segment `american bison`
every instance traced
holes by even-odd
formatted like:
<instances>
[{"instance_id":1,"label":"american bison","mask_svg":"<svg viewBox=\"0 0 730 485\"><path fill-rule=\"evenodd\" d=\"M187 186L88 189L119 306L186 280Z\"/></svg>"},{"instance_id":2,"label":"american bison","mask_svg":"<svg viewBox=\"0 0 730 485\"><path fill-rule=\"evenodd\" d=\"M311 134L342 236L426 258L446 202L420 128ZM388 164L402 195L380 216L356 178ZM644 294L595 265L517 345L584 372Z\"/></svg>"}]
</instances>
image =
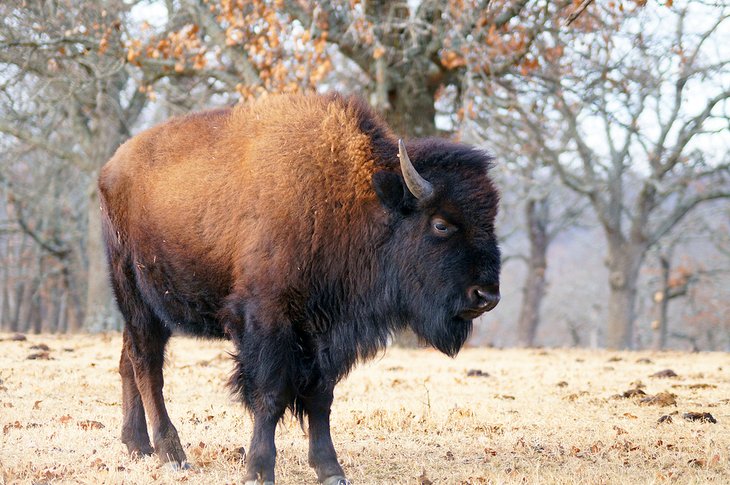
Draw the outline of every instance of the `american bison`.
<instances>
[{"instance_id":1,"label":"american bison","mask_svg":"<svg viewBox=\"0 0 730 485\"><path fill-rule=\"evenodd\" d=\"M393 334L408 327L425 342L453 357L471 332L472 320L495 306L499 300L500 255L494 231L499 195L488 174L491 157L474 148L438 139L416 139L405 144L357 97L311 95L270 96L249 104L172 119L128 140L102 169L99 180L104 235L114 292L125 321L120 368L123 393L122 439L130 453L156 454L163 460L180 464L187 459L162 397L164 349L172 332L233 339L237 352L230 384L254 417L254 431L247 457L246 483L274 483L275 427L287 409L308 422L309 461L321 483L347 484L331 440L329 418L335 384L360 360L369 358L385 347ZM150 443L144 414L150 419L154 449Z\"/></svg>"}]
</instances>

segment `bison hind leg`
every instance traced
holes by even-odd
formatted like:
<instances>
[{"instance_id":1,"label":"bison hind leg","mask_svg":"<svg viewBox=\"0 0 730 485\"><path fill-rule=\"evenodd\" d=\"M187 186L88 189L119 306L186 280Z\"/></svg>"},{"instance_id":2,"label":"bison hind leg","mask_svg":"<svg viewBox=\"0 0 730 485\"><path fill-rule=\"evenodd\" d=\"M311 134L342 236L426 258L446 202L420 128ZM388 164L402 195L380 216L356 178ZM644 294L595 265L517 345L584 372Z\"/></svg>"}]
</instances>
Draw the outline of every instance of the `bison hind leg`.
<instances>
[{"instance_id":1,"label":"bison hind leg","mask_svg":"<svg viewBox=\"0 0 730 485\"><path fill-rule=\"evenodd\" d=\"M176 430L168 415L163 398L163 370L165 346L171 334L170 330L157 316L141 295L134 272L127 258L112 248L109 252L112 284L119 308L125 320L122 356L120 363L120 371L123 387L123 416L122 439L132 454L147 454L151 452L148 433L145 421L145 415L149 418L152 429L154 451L163 462L184 463L186 458Z\"/></svg>"},{"instance_id":2,"label":"bison hind leg","mask_svg":"<svg viewBox=\"0 0 730 485\"><path fill-rule=\"evenodd\" d=\"M132 362L128 353L129 337L125 331L124 342L119 367L122 383L122 402L123 412L122 441L127 447L129 454L133 456L151 455L154 451L150 443L142 400L135 380Z\"/></svg>"}]
</instances>

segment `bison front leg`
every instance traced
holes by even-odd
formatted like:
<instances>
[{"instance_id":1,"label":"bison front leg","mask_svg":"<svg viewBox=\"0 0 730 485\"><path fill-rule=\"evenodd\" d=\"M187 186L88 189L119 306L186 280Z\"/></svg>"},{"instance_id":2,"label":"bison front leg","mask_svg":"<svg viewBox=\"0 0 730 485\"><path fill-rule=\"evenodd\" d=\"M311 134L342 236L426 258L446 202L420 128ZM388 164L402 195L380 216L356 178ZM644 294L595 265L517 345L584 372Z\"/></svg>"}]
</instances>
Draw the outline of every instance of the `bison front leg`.
<instances>
[{"instance_id":1,"label":"bison front leg","mask_svg":"<svg viewBox=\"0 0 730 485\"><path fill-rule=\"evenodd\" d=\"M275 428L293 398L287 373L287 354L288 338L286 332L259 325L256 317L248 317L247 328L244 335L234 335L239 352L237 359L237 368L231 383L240 394L246 406L253 413L254 423L253 434L246 459L246 473L244 479L246 485L255 485L261 483L265 485L273 485L275 478Z\"/></svg>"},{"instance_id":2,"label":"bison front leg","mask_svg":"<svg viewBox=\"0 0 730 485\"><path fill-rule=\"evenodd\" d=\"M332 442L330 430L330 415L333 398L333 387L322 383L312 386L312 390L299 397L302 403L305 412L308 416L309 430L309 463L314 469L317 474L318 480L325 485L349 485L349 481L344 477L344 473L338 462L335 450Z\"/></svg>"}]
</instances>

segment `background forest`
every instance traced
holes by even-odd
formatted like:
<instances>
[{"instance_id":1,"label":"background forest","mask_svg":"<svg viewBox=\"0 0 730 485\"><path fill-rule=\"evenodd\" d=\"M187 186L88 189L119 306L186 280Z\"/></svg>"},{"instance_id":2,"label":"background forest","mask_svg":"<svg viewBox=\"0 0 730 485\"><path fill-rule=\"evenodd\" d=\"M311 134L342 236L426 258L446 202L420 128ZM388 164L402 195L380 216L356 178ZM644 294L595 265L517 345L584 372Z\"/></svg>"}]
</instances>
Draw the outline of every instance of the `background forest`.
<instances>
[{"instance_id":1,"label":"background forest","mask_svg":"<svg viewBox=\"0 0 730 485\"><path fill-rule=\"evenodd\" d=\"M448 136L486 148L498 159L494 172L504 193L499 227L504 255L502 304L478 322L471 342L476 345L648 347L730 350L730 4L722 1L460 0L357 1L260 0L9 0L0 5L0 331L25 332L102 331L121 328L107 281L95 188L98 170L124 140L157 122L189 111L230 105L269 93L337 90L365 97L402 136Z\"/></svg>"}]
</instances>

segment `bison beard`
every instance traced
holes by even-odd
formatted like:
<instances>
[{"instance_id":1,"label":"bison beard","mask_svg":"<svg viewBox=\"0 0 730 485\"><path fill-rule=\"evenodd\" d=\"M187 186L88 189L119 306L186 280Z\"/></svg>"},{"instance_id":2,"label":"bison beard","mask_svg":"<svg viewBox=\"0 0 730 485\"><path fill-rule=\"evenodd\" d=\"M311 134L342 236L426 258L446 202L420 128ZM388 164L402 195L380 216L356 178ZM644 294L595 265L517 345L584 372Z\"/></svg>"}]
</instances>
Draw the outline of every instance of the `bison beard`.
<instances>
[{"instance_id":1,"label":"bison beard","mask_svg":"<svg viewBox=\"0 0 730 485\"><path fill-rule=\"evenodd\" d=\"M468 147L433 138L400 144L387 126L359 100L338 95L272 96L248 105L174 119L125 142L102 170L99 181L105 239L114 291L125 320L120 368L123 394L122 440L133 454L153 453L145 420L149 417L155 453L166 462L183 463L186 458L176 430L167 413L162 393L165 344L173 331L232 339L237 349L231 384L254 417L254 431L247 457L246 483L274 483L274 427L288 408L309 424L309 460L320 481L328 485L346 482L330 437L329 415L335 385L359 359L367 359L386 346L393 333L409 327L426 342L453 357L464 344L476 317L498 304L500 259L493 228L499 196L488 176L489 156Z\"/></svg>"}]
</instances>

